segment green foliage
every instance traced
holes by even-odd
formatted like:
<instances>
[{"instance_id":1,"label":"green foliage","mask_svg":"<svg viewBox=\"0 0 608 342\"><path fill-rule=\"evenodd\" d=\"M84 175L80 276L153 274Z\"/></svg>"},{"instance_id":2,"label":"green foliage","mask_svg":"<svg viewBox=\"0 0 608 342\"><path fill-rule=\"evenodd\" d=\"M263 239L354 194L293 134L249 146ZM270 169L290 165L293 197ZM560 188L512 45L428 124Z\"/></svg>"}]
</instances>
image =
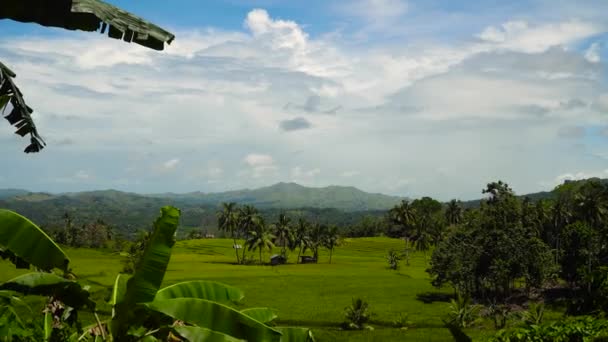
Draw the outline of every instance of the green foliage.
<instances>
[{"instance_id":1,"label":"green foliage","mask_svg":"<svg viewBox=\"0 0 608 342\"><path fill-rule=\"evenodd\" d=\"M531 325L523 327L500 331L489 341L496 342L552 341L557 342L584 341L605 341L608 337L608 321L600 318L588 316L578 316L580 317L568 318L561 321L538 325Z\"/></svg>"},{"instance_id":2,"label":"green foliage","mask_svg":"<svg viewBox=\"0 0 608 342\"><path fill-rule=\"evenodd\" d=\"M545 310L545 305L542 303L530 303L529 307L527 311L525 311L521 314L523 322L528 325L540 325L543 321Z\"/></svg>"},{"instance_id":3,"label":"green foliage","mask_svg":"<svg viewBox=\"0 0 608 342\"><path fill-rule=\"evenodd\" d=\"M399 263L401 259L401 258L400 254L396 251L397 250L391 249L388 253L386 257L390 269L395 270L399 269Z\"/></svg>"},{"instance_id":4,"label":"green foliage","mask_svg":"<svg viewBox=\"0 0 608 342\"><path fill-rule=\"evenodd\" d=\"M251 341L279 341L281 335L279 331L275 330L252 318L247 315L222 304L202 299L190 298L173 298L175 299L162 300L156 301L146 304L147 307L176 319L201 327L229 335L234 337Z\"/></svg>"},{"instance_id":5,"label":"green foliage","mask_svg":"<svg viewBox=\"0 0 608 342\"><path fill-rule=\"evenodd\" d=\"M372 315L369 311L369 307L368 303L360 298L354 299L353 297L352 304L345 309L345 317L348 321L343 324L343 329L356 330L360 330L367 329L371 330L374 328L368 325L367 325Z\"/></svg>"},{"instance_id":6,"label":"green foliage","mask_svg":"<svg viewBox=\"0 0 608 342\"><path fill-rule=\"evenodd\" d=\"M122 302L118 302L115 306L115 314L112 320L112 334L117 337L121 337L126 335L129 322L133 320L135 313L133 309L137 304L150 302L154 300L156 294L159 289L165 274L167 266L169 262L172 248L175 242L174 237L179 221L179 217L180 213L178 209L171 207L163 207L161 210L161 216L154 222L154 229L143 255L141 262L135 271L135 274L128 280L125 294Z\"/></svg>"},{"instance_id":7,"label":"green foliage","mask_svg":"<svg viewBox=\"0 0 608 342\"><path fill-rule=\"evenodd\" d=\"M479 305L472 305L469 297L458 295L456 299L452 299L450 303L448 316L450 324L452 324L458 327L463 328L468 327L477 320L480 309Z\"/></svg>"},{"instance_id":8,"label":"green foliage","mask_svg":"<svg viewBox=\"0 0 608 342\"><path fill-rule=\"evenodd\" d=\"M242 313L258 321L266 324L270 323L275 320L278 316L273 309L266 308L251 308L247 309L241 310Z\"/></svg>"},{"instance_id":9,"label":"green foliage","mask_svg":"<svg viewBox=\"0 0 608 342\"><path fill-rule=\"evenodd\" d=\"M17 264L24 262L33 265L38 268L49 271L56 268L66 271L69 263L69 259L63 251L51 238L32 222L26 218L14 212L8 210L0 209L0 243L0 257L4 258L9 257Z\"/></svg>"},{"instance_id":10,"label":"green foliage","mask_svg":"<svg viewBox=\"0 0 608 342\"><path fill-rule=\"evenodd\" d=\"M178 326L173 329L180 336L190 342L242 342L243 340L224 334L209 329L193 326Z\"/></svg>"},{"instance_id":11,"label":"green foliage","mask_svg":"<svg viewBox=\"0 0 608 342\"><path fill-rule=\"evenodd\" d=\"M409 315L406 313L399 313L392 323L393 326L402 330L406 330L413 326L413 322L409 320Z\"/></svg>"},{"instance_id":12,"label":"green foliage","mask_svg":"<svg viewBox=\"0 0 608 342\"><path fill-rule=\"evenodd\" d=\"M307 328L282 327L281 327L275 328L282 333L280 342L315 342L315 339L311 330Z\"/></svg>"},{"instance_id":13,"label":"green foliage","mask_svg":"<svg viewBox=\"0 0 608 342\"><path fill-rule=\"evenodd\" d=\"M482 192L489 197L482 202L479 212L465 213L462 223L451 228L438 244L432 256L429 272L433 277L433 285L438 286L448 283L454 286L458 291L466 296L472 296L493 302L500 301L510 296L515 289L516 280L524 278L527 289L541 288L552 275L555 269L550 248L534 234L532 228L523 226L521 216L521 204L508 185L499 181L488 185Z\"/></svg>"},{"instance_id":14,"label":"green foliage","mask_svg":"<svg viewBox=\"0 0 608 342\"><path fill-rule=\"evenodd\" d=\"M179 283L160 289L156 294L154 300L161 300L177 298L196 298L219 302L240 302L244 297L244 293L240 290L234 287L211 281L189 281Z\"/></svg>"}]
</instances>

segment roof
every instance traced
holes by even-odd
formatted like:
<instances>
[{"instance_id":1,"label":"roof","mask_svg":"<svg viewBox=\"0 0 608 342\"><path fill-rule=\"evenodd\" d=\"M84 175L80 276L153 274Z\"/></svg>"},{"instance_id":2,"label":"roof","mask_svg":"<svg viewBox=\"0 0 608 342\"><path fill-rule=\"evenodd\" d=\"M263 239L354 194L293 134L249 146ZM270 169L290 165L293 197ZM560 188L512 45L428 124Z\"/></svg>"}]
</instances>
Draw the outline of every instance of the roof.
<instances>
[{"instance_id":1,"label":"roof","mask_svg":"<svg viewBox=\"0 0 608 342\"><path fill-rule=\"evenodd\" d=\"M139 44L143 46L157 50L163 50L165 43L170 44L176 37L171 33L139 17L100 0L3 0L0 9L0 19L10 19L21 22L30 23L37 23L44 26L65 28L70 30L99 31L104 34L107 28L109 37Z\"/></svg>"}]
</instances>

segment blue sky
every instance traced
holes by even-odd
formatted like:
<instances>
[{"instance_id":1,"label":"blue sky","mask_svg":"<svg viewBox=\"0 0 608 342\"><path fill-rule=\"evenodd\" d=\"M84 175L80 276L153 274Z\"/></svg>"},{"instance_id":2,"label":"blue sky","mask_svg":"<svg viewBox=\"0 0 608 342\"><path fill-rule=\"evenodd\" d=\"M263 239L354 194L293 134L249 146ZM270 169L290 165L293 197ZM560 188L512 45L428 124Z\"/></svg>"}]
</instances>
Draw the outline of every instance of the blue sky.
<instances>
[{"instance_id":1,"label":"blue sky","mask_svg":"<svg viewBox=\"0 0 608 342\"><path fill-rule=\"evenodd\" d=\"M0 125L0 150L8 167L0 174L0 188L15 187L56 192L111 188L139 192L219 191L267 185L281 181L294 181L308 186L352 185L368 191L417 197L427 194L441 199L478 197L485 183L501 178L520 193L549 189L566 179L608 176L608 91L605 60L608 56L608 26L603 15L608 9L608 3L593 1L419 1L409 0L297 1L264 0L172 1L123 1L111 2L173 31L178 38L164 52L157 52L95 34L42 28L36 25L0 21L0 58L18 74L17 80L36 116L40 131L49 144L41 154L27 156L21 152L27 141L14 135L9 124Z\"/></svg>"}]
</instances>

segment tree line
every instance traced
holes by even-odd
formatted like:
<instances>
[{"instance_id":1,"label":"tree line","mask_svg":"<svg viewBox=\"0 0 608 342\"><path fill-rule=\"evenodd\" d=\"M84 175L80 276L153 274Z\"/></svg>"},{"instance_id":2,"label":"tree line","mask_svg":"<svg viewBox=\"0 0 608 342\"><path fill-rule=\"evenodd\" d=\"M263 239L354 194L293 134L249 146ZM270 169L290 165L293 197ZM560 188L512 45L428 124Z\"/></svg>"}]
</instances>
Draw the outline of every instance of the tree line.
<instances>
[{"instance_id":1,"label":"tree line","mask_svg":"<svg viewBox=\"0 0 608 342\"><path fill-rule=\"evenodd\" d=\"M338 245L339 237L338 230L336 226L310 222L301 216L295 221L284 213L280 213L276 221L268 224L262 215L254 206L246 205L240 207L235 203L222 203L221 208L217 213L218 225L219 229L229 235L234 244L236 263L242 264L251 262L246 255L247 251L252 252L257 250L259 254L259 262L263 264L262 257L263 250L271 250L276 247L280 248L280 255L286 260L288 251L298 251L297 262L300 260L300 256L308 250L312 252L314 261L318 262L319 250L324 247L328 249L330 254L329 262L331 263L334 248ZM238 244L241 240L243 245Z\"/></svg>"}]
</instances>

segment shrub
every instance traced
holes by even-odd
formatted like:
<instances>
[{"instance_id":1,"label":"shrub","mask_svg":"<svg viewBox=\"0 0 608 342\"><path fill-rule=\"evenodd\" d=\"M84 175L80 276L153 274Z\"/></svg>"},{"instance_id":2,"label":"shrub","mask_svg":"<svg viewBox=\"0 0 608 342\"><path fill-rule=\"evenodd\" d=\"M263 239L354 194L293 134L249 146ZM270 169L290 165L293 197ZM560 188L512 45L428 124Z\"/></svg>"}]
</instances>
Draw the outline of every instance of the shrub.
<instances>
[{"instance_id":1,"label":"shrub","mask_svg":"<svg viewBox=\"0 0 608 342\"><path fill-rule=\"evenodd\" d=\"M352 303L349 307L345 308L345 317L348 321L343 324L344 329L351 330L361 330L365 329L372 330L374 328L366 324L369 321L372 314L369 311L369 307L368 303L359 298L354 300L353 298Z\"/></svg>"},{"instance_id":2,"label":"shrub","mask_svg":"<svg viewBox=\"0 0 608 342\"><path fill-rule=\"evenodd\" d=\"M571 342L572 341L604 341L608 340L608 320L590 316L580 316L573 318L568 318L564 320L547 324L533 325L512 329L499 331L490 341L495 342L513 342L536 341Z\"/></svg>"},{"instance_id":3,"label":"shrub","mask_svg":"<svg viewBox=\"0 0 608 342\"><path fill-rule=\"evenodd\" d=\"M399 263L401 259L401 257L397 251L395 250L390 250L387 255L386 258L388 262L389 266L389 268L393 270L397 270L399 267Z\"/></svg>"},{"instance_id":4,"label":"shrub","mask_svg":"<svg viewBox=\"0 0 608 342\"><path fill-rule=\"evenodd\" d=\"M454 325L461 328L465 328L469 326L477 320L479 311L479 306L471 304L470 297L458 295L457 299L452 299L449 307L450 311L448 315L449 317L449 322Z\"/></svg>"}]
</instances>

